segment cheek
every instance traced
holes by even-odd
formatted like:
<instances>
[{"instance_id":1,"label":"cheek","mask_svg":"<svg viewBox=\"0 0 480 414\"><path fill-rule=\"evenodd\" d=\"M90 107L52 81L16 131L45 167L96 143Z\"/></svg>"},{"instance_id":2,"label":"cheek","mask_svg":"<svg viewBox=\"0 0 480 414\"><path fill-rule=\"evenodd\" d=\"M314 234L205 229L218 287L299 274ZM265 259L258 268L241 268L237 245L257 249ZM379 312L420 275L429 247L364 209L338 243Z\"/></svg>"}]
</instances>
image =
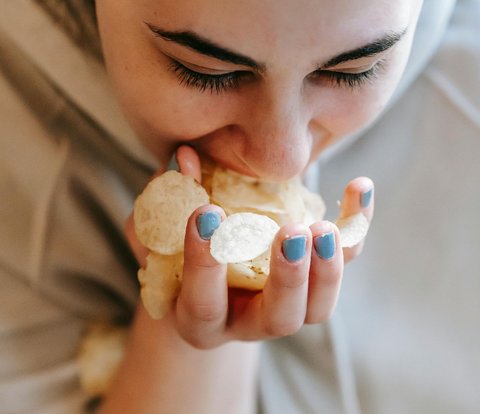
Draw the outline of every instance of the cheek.
<instances>
[{"instance_id":1,"label":"cheek","mask_svg":"<svg viewBox=\"0 0 480 414\"><path fill-rule=\"evenodd\" d=\"M367 126L375 120L381 113L390 100L401 77L405 66L406 56L400 55L389 62L387 67L380 73L378 78L373 80L371 83L367 83L356 89L342 88L334 88L329 90L317 103L316 121L329 131L333 138L337 139L342 136L356 132Z\"/></svg>"},{"instance_id":2,"label":"cheek","mask_svg":"<svg viewBox=\"0 0 480 414\"><path fill-rule=\"evenodd\" d=\"M336 137L340 137L354 132L369 124L381 111L387 102L388 98L384 90L371 89L356 93L347 91L338 93L337 99L332 99L332 104L324 107L324 111L320 115L324 126Z\"/></svg>"},{"instance_id":3,"label":"cheek","mask_svg":"<svg viewBox=\"0 0 480 414\"><path fill-rule=\"evenodd\" d=\"M217 113L221 100L211 97L206 93L202 94L196 93L180 84L175 74L169 69L170 61L155 48L138 27L131 27L117 15L110 13L107 18L103 8L99 6L100 29L105 60L109 75L119 102L127 119L141 141L156 154L161 151L162 144L177 141L186 141L207 133L221 123L221 115ZM120 39L114 27L125 27L125 35Z\"/></svg>"},{"instance_id":4,"label":"cheek","mask_svg":"<svg viewBox=\"0 0 480 414\"><path fill-rule=\"evenodd\" d=\"M216 113L215 108L209 99L194 93L180 84L175 75L168 70L168 62L160 61L157 56L150 60L143 57L142 63L135 65L120 65L110 61L110 72L121 104L128 119L141 138L169 140L173 141L188 140L207 132L211 129Z\"/></svg>"}]
</instances>

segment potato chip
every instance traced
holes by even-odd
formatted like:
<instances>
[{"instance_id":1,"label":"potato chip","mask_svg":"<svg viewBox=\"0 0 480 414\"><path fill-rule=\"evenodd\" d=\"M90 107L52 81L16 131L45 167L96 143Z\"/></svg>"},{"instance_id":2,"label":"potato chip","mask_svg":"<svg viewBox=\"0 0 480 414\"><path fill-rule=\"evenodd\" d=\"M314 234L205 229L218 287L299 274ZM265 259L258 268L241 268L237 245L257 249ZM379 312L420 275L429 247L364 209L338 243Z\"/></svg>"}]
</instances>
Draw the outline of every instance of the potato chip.
<instances>
[{"instance_id":1,"label":"potato chip","mask_svg":"<svg viewBox=\"0 0 480 414\"><path fill-rule=\"evenodd\" d=\"M308 226L318 221L322 220L324 216L326 211L326 207L324 202L322 198L319 194L311 192L306 188L302 186L301 192L301 196L304 202L306 211L304 216L303 223Z\"/></svg>"},{"instance_id":2,"label":"potato chip","mask_svg":"<svg viewBox=\"0 0 480 414\"><path fill-rule=\"evenodd\" d=\"M267 211L271 213L283 213L284 209L278 197L282 183L272 183L261 181L255 178L241 175L233 171L217 167L213 175L211 186L211 198L213 202L223 207L228 214L245 211L247 209L254 209L257 211Z\"/></svg>"},{"instance_id":3,"label":"potato chip","mask_svg":"<svg viewBox=\"0 0 480 414\"><path fill-rule=\"evenodd\" d=\"M285 214L280 220L279 225L284 225L288 223L302 223L306 212L306 207L302 195L303 190L308 191L303 186L299 177L298 177L284 183L278 195L278 197L281 201Z\"/></svg>"},{"instance_id":4,"label":"potato chip","mask_svg":"<svg viewBox=\"0 0 480 414\"><path fill-rule=\"evenodd\" d=\"M366 235L368 231L369 227L369 223L366 217L361 212L338 220L337 219L336 224L339 229L340 233L341 247L352 247L359 243Z\"/></svg>"},{"instance_id":5,"label":"potato chip","mask_svg":"<svg viewBox=\"0 0 480 414\"><path fill-rule=\"evenodd\" d=\"M277 224L268 217L252 213L237 213L229 216L224 220L214 233L210 241L210 250L213 257L220 263L235 263L242 262L256 258L268 250L279 228Z\"/></svg>"},{"instance_id":6,"label":"potato chip","mask_svg":"<svg viewBox=\"0 0 480 414\"><path fill-rule=\"evenodd\" d=\"M136 199L134 210L134 218L136 234L140 242L151 250L163 254L172 255L183 251L183 246L188 218L196 208L209 203L209 196L203 187L191 177L183 175L175 171L168 171L150 182L140 196Z\"/></svg>"},{"instance_id":7,"label":"potato chip","mask_svg":"<svg viewBox=\"0 0 480 414\"><path fill-rule=\"evenodd\" d=\"M183 246L187 219L197 207L210 201L220 205L227 212L227 217L213 235L210 242L211 255L220 263L227 263L227 282L230 287L254 290L262 290L270 271L270 250L272 242L280 226L292 222L300 222L309 225L324 218L325 204L318 194L310 192L302 183L299 177L281 183L264 181L250 177L219 167L212 160L202 160L202 187L191 178L172 171L167 172L150 183L136 202L134 215L137 234L141 242L152 251L148 256L146 268L140 270L138 276L142 286L141 295L145 308L154 319L162 318L171 308L180 288L183 269ZM351 247L361 241L367 232L369 223L362 213L336 221L340 231L342 247Z\"/></svg>"},{"instance_id":8,"label":"potato chip","mask_svg":"<svg viewBox=\"0 0 480 414\"><path fill-rule=\"evenodd\" d=\"M79 377L82 388L89 394L93 396L103 395L107 392L111 385L115 374L123 358L127 339L128 328L102 324L93 324L88 330L82 340L77 361L79 369Z\"/></svg>"},{"instance_id":9,"label":"potato chip","mask_svg":"<svg viewBox=\"0 0 480 414\"><path fill-rule=\"evenodd\" d=\"M252 290L262 290L270 271L270 258L271 252L269 248L267 252L251 260L239 263L230 263L227 267L227 278L228 286L231 287Z\"/></svg>"},{"instance_id":10,"label":"potato chip","mask_svg":"<svg viewBox=\"0 0 480 414\"><path fill-rule=\"evenodd\" d=\"M180 290L181 282L183 271L183 252L175 255L162 255L151 251L147 257L147 263L145 268L139 270L138 277L141 287L141 297L145 308L149 314L154 319L160 319L169 311Z\"/></svg>"}]
</instances>

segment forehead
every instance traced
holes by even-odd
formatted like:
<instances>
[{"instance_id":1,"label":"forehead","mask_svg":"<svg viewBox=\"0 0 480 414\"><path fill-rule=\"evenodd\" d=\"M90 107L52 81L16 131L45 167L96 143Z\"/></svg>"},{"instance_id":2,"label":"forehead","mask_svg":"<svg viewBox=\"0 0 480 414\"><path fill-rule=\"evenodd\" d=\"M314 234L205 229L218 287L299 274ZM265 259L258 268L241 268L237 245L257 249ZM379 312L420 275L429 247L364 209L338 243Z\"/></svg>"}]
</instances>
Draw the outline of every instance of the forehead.
<instances>
[{"instance_id":1,"label":"forehead","mask_svg":"<svg viewBox=\"0 0 480 414\"><path fill-rule=\"evenodd\" d=\"M357 47L393 31L398 32L408 25L414 6L422 0L237 0L143 0L142 17L170 30L190 30L255 58L255 52L261 54L260 58L265 59L269 50L273 54L283 50L295 50L301 48L310 48L321 49L326 56Z\"/></svg>"}]
</instances>

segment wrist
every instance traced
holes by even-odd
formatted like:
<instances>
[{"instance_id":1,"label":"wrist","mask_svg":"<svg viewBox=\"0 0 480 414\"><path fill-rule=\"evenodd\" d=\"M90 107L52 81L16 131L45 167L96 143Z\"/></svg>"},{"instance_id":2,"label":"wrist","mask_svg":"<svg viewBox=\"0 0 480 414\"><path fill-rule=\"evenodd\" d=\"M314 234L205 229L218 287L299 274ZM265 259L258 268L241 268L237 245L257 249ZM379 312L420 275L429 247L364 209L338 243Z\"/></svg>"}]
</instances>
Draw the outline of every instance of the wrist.
<instances>
[{"instance_id":1,"label":"wrist","mask_svg":"<svg viewBox=\"0 0 480 414\"><path fill-rule=\"evenodd\" d=\"M248 342L231 342L210 350L198 350L182 339L176 330L174 320L168 316L160 320L151 319L141 305L137 313L127 348L125 358L103 408L103 413L113 412L172 413L194 412L201 413L254 413L256 396L257 372L260 343Z\"/></svg>"}]
</instances>

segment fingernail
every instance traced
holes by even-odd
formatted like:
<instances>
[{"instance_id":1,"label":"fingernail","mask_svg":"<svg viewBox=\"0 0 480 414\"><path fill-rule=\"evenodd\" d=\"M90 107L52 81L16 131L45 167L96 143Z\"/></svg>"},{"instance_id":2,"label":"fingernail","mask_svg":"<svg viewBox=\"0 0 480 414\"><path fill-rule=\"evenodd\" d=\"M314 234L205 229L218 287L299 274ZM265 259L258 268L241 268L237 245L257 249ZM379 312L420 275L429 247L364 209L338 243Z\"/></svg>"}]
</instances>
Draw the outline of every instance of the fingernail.
<instances>
[{"instance_id":1,"label":"fingernail","mask_svg":"<svg viewBox=\"0 0 480 414\"><path fill-rule=\"evenodd\" d=\"M294 236L284 240L282 244L283 252L284 256L288 261L293 262L297 261L303 258L306 252L306 247L307 237L304 235L297 235L299 236Z\"/></svg>"},{"instance_id":2,"label":"fingernail","mask_svg":"<svg viewBox=\"0 0 480 414\"><path fill-rule=\"evenodd\" d=\"M370 203L372 196L373 189L371 189L361 193L361 198L360 200L362 208L367 208Z\"/></svg>"},{"instance_id":3,"label":"fingernail","mask_svg":"<svg viewBox=\"0 0 480 414\"><path fill-rule=\"evenodd\" d=\"M177 152L175 151L172 156L168 164L167 169L167 170L171 170L175 171L180 172L180 168L176 157Z\"/></svg>"},{"instance_id":4,"label":"fingernail","mask_svg":"<svg viewBox=\"0 0 480 414\"><path fill-rule=\"evenodd\" d=\"M326 233L316 237L314 240L314 247L316 252L319 257L325 260L331 259L334 256L336 248L335 243L335 236L333 230L332 232Z\"/></svg>"},{"instance_id":5,"label":"fingernail","mask_svg":"<svg viewBox=\"0 0 480 414\"><path fill-rule=\"evenodd\" d=\"M214 232L219 226L221 222L221 218L219 213L214 211L209 211L198 216L196 222L198 232L201 238L205 240L210 240L210 239Z\"/></svg>"}]
</instances>

